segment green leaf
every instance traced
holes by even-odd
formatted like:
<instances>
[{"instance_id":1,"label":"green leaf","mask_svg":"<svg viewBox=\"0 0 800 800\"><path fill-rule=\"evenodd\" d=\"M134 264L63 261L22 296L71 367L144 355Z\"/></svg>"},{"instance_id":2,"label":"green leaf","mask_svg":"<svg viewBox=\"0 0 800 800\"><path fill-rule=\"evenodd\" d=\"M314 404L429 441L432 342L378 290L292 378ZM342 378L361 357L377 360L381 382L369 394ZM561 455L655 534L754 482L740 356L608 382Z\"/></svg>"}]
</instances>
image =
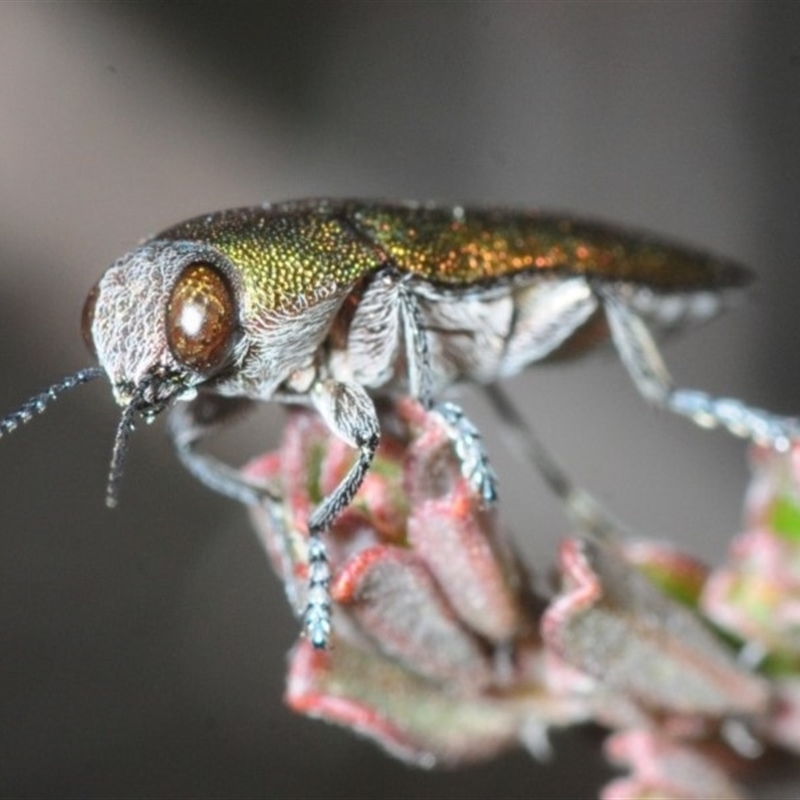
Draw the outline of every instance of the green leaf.
<instances>
[{"instance_id":1,"label":"green leaf","mask_svg":"<svg viewBox=\"0 0 800 800\"><path fill-rule=\"evenodd\" d=\"M800 508L794 496L784 494L777 497L772 507L770 515L770 526L775 533L790 541L800 543Z\"/></svg>"}]
</instances>

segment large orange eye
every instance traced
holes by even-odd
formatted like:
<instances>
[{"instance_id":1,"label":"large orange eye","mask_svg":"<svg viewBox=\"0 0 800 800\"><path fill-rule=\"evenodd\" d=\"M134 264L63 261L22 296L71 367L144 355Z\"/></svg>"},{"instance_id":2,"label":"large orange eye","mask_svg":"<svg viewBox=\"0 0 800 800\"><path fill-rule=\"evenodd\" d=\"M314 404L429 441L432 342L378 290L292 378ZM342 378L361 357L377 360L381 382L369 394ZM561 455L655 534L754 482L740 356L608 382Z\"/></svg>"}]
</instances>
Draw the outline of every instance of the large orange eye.
<instances>
[{"instance_id":1,"label":"large orange eye","mask_svg":"<svg viewBox=\"0 0 800 800\"><path fill-rule=\"evenodd\" d=\"M168 344L175 358L184 366L201 373L209 373L222 366L230 354L236 339L236 313L232 292L227 282L216 268L206 264L196 263L185 268L175 284L168 303L166 320Z\"/></svg>"},{"instance_id":2,"label":"large orange eye","mask_svg":"<svg viewBox=\"0 0 800 800\"><path fill-rule=\"evenodd\" d=\"M99 293L99 287L96 283L88 295L84 304L81 317L81 333L85 344L92 356L97 357L96 349L92 333L92 328L96 304Z\"/></svg>"}]
</instances>

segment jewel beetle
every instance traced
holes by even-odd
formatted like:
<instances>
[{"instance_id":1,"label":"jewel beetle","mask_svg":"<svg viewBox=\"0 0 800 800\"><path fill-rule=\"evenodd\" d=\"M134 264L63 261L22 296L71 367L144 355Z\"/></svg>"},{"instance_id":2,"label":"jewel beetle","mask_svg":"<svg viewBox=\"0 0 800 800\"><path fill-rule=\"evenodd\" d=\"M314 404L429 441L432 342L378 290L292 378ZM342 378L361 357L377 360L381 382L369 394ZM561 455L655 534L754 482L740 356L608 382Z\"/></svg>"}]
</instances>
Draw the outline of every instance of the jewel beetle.
<instances>
[{"instance_id":1,"label":"jewel beetle","mask_svg":"<svg viewBox=\"0 0 800 800\"><path fill-rule=\"evenodd\" d=\"M455 403L436 403L458 381L490 385L534 363L577 355L610 338L642 396L703 426L723 425L735 434L785 449L798 430L798 422L749 407L740 401L674 388L653 335L712 317L751 282L751 273L736 263L654 237L599 223L533 211L348 200L310 200L221 211L184 221L149 239L110 266L90 292L83 311L81 330L99 365L68 376L0 421L0 436L31 419L64 391L105 374L122 413L114 445L107 495L108 505L116 505L128 437L138 416L148 421L171 406L170 430L179 457L193 474L217 491L249 503L270 501L270 490L249 484L237 471L196 448L205 434L262 400L313 406L333 432L353 447L358 456L347 475L309 518L309 581L302 626L315 647L327 647L331 631L330 576L322 534L351 501L369 468L381 435L374 399L384 395L409 394L446 420L465 474L488 505L496 499L495 479L478 432Z\"/></svg>"}]
</instances>

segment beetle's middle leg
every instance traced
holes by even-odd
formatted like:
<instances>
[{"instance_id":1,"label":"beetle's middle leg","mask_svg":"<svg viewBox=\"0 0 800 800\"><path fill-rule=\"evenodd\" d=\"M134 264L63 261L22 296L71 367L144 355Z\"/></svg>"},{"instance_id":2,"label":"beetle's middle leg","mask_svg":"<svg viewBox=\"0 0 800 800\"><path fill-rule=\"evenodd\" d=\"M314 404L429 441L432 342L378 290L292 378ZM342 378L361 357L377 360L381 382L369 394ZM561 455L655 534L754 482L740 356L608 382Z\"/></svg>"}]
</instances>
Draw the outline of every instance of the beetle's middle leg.
<instances>
[{"instance_id":1,"label":"beetle's middle leg","mask_svg":"<svg viewBox=\"0 0 800 800\"><path fill-rule=\"evenodd\" d=\"M658 405L688 418L699 426L708 428L723 426L735 435L783 450L788 449L792 439L800 437L800 420L776 415L764 410L753 408L736 399L712 396L700 391L674 388L671 377L661 357L651 333L643 321L613 289L601 287L596 289L601 298L613 341L626 368L643 396Z\"/></svg>"},{"instance_id":2,"label":"beetle's middle leg","mask_svg":"<svg viewBox=\"0 0 800 800\"><path fill-rule=\"evenodd\" d=\"M479 430L468 418L458 404L448 401L434 405L432 394L433 381L431 370L431 361L427 338L419 305L411 293L401 285L399 292L399 309L403 330L408 373L409 393L420 401L425 408L433 411L443 420L452 442L454 451L460 462L462 474L486 506L491 505L497 501L497 477L492 467Z\"/></svg>"},{"instance_id":3,"label":"beetle's middle leg","mask_svg":"<svg viewBox=\"0 0 800 800\"><path fill-rule=\"evenodd\" d=\"M561 500L571 521L577 525L596 541L608 544L626 538L632 538L631 534L621 522L613 517L594 496L573 481L541 441L535 431L521 415L517 408L499 384L489 384L483 387L484 394L493 406L501 423L501 430L508 442L509 449L516 451L523 460L531 463L557 497Z\"/></svg>"}]
</instances>

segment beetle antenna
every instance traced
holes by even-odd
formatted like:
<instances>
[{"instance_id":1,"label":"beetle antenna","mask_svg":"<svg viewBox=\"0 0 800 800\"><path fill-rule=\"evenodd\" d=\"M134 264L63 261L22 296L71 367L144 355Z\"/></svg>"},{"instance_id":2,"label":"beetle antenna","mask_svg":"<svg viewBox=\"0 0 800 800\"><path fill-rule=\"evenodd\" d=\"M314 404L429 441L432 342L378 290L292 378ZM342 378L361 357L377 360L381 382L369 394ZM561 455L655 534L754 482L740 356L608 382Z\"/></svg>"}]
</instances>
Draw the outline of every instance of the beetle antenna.
<instances>
[{"instance_id":1,"label":"beetle antenna","mask_svg":"<svg viewBox=\"0 0 800 800\"><path fill-rule=\"evenodd\" d=\"M134 429L134 415L136 411L138 397L134 397L123 410L116 433L110 466L106 492L106 506L111 509L115 508L118 504L119 490L124 471L125 461L127 454L130 434Z\"/></svg>"},{"instance_id":2,"label":"beetle antenna","mask_svg":"<svg viewBox=\"0 0 800 800\"><path fill-rule=\"evenodd\" d=\"M49 405L64 393L73 389L80 385L96 379L104 375L104 370L100 367L91 367L79 371L62 379L41 393L34 396L28 400L16 410L0 419L0 438L11 433L21 426L29 422L38 415L43 413Z\"/></svg>"}]
</instances>

